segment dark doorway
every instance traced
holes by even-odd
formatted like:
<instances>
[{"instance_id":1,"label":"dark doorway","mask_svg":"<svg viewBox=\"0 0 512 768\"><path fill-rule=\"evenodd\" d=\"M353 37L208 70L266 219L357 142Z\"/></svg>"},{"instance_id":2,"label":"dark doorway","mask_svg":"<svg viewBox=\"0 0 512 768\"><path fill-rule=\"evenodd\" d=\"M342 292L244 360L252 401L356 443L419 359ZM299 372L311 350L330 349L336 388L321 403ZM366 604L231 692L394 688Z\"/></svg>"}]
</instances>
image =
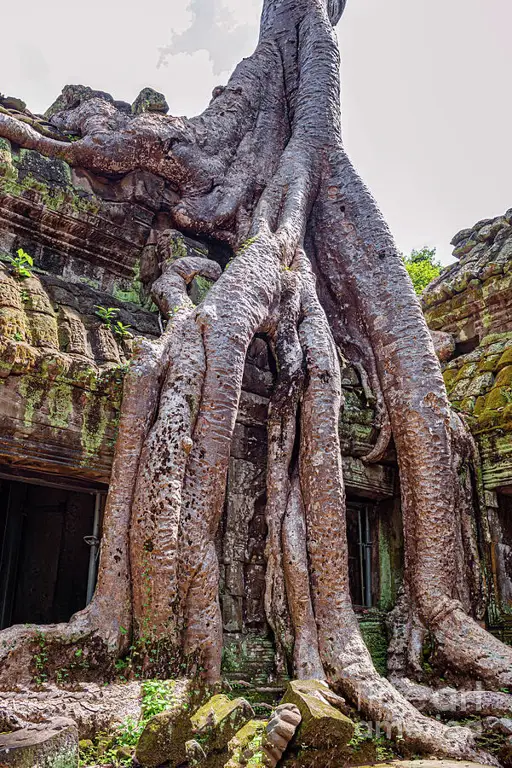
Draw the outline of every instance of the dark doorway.
<instances>
[{"instance_id":1,"label":"dark doorway","mask_svg":"<svg viewBox=\"0 0 512 768\"><path fill-rule=\"evenodd\" d=\"M351 595L354 608L361 609L374 607L378 603L379 581L378 522L375 504L347 501L347 537L349 561L349 579Z\"/></svg>"},{"instance_id":2,"label":"dark doorway","mask_svg":"<svg viewBox=\"0 0 512 768\"><path fill-rule=\"evenodd\" d=\"M90 577L92 535L97 514L97 494L0 478L0 628L22 623L48 624L68 620L76 611L85 608Z\"/></svg>"},{"instance_id":3,"label":"dark doorway","mask_svg":"<svg viewBox=\"0 0 512 768\"><path fill-rule=\"evenodd\" d=\"M508 603L512 597L512 486L505 489L499 489L507 492L498 492L497 496L498 504L498 518L502 535L499 545L500 550L499 555L500 562L503 570L502 577L504 582L502 588L505 593L501 595L503 601ZM508 604L508 610L512 613L512 604Z\"/></svg>"}]
</instances>

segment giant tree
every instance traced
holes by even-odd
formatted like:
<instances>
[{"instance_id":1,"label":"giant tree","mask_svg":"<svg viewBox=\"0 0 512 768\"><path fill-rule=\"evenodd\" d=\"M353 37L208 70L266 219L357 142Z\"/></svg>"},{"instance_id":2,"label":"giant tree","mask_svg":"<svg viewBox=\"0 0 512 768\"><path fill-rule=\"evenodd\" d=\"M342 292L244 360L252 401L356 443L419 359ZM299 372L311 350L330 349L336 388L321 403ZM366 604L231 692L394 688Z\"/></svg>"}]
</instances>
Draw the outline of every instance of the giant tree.
<instances>
[{"instance_id":1,"label":"giant tree","mask_svg":"<svg viewBox=\"0 0 512 768\"><path fill-rule=\"evenodd\" d=\"M340 121L339 56L334 29L343 12L346 0L264 0L259 41L253 55L239 64L225 88L218 88L204 114L189 120L151 113L130 116L102 97L83 98L66 88L51 121L56 128L81 137L72 143L52 138L7 115L0 115L0 134L20 145L99 173L120 175L139 168L163 177L178 194L172 214L176 229L226 243L234 254L225 270L207 259L186 257L166 260L152 294L169 323L158 343L140 343L127 374L118 440L107 504L98 585L92 603L67 624L44 628L50 658L61 661L79 645L93 648L98 671L109 666L133 641L158 650L159 664L179 654L199 662L208 681L220 677L222 627L218 593L219 571L214 542L224 500L230 447L240 395L245 356L254 334L266 334L276 359L278 374L269 414L266 609L278 649L297 677L323 677L375 720L387 720L420 750L459 757L476 755L470 730L450 728L421 714L405 697L415 693L406 677L418 664L422 635L428 630L444 660L464 680L479 680L488 691L487 708L511 709L509 696L490 692L512 684L512 650L487 633L474 618L474 607L484 596L471 518L476 501L468 473L475 449L463 424L450 408L434 346L400 254L372 197L354 169L343 146ZM392 684L377 673L362 639L349 594L344 490L338 424L342 402L339 351L365 370L378 402L381 434L366 462L378 461L393 438L399 466L406 563L405 583L396 623ZM14 627L0 634L1 681L9 683L22 678L40 628ZM217 281L197 308L187 295L187 285L198 273Z\"/></svg>"}]
</instances>

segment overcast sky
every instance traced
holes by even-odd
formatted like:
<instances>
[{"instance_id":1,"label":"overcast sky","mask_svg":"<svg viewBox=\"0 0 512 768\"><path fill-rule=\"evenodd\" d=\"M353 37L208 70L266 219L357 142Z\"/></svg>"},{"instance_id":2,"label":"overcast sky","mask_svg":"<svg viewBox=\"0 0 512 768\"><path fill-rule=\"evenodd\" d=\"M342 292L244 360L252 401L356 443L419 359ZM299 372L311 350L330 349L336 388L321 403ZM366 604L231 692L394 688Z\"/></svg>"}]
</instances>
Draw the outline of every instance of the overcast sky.
<instances>
[{"instance_id":1,"label":"overcast sky","mask_svg":"<svg viewBox=\"0 0 512 768\"><path fill-rule=\"evenodd\" d=\"M381 206L403 251L433 245L445 263L451 259L449 241L455 232L483 218L501 214L512 205L511 89L512 65L512 0L349 0L338 29L342 58L343 120L346 147ZM3 7L0 52L0 93L22 97L34 112L44 111L67 83L79 83L110 92L116 98L132 102L142 88L149 85L165 93L173 114L197 115L207 105L213 86L224 83L240 58L251 53L256 43L261 0L146 0L140 4L124 0L90 0L86 3L72 3L67 0L25 0L22 6L12 2Z\"/></svg>"}]
</instances>

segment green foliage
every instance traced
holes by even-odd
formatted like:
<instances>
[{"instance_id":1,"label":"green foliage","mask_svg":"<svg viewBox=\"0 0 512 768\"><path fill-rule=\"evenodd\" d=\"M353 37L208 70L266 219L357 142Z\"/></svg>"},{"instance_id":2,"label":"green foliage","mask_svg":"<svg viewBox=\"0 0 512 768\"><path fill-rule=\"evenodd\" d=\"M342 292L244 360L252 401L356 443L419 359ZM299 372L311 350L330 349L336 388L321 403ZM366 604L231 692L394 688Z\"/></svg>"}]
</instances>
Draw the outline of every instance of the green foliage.
<instances>
[{"instance_id":1,"label":"green foliage","mask_svg":"<svg viewBox=\"0 0 512 768\"><path fill-rule=\"evenodd\" d=\"M114 333L120 338L133 338L132 333L128 330L132 327L130 325L126 325L119 321L114 324L113 329Z\"/></svg>"},{"instance_id":2,"label":"green foliage","mask_svg":"<svg viewBox=\"0 0 512 768\"><path fill-rule=\"evenodd\" d=\"M108 308L101 306L95 305L96 312L96 316L100 318L105 325L109 328L111 328L112 324L119 312L118 308Z\"/></svg>"},{"instance_id":3,"label":"green foliage","mask_svg":"<svg viewBox=\"0 0 512 768\"><path fill-rule=\"evenodd\" d=\"M37 685L41 685L48 680L47 666L48 660L48 654L45 634L40 631L36 632L36 642L39 650L35 653L33 658L36 671L34 681Z\"/></svg>"},{"instance_id":4,"label":"green foliage","mask_svg":"<svg viewBox=\"0 0 512 768\"><path fill-rule=\"evenodd\" d=\"M226 672L235 672L239 670L240 664L240 652L236 645L232 644L233 645L225 645L222 650L222 669Z\"/></svg>"},{"instance_id":5,"label":"green foliage","mask_svg":"<svg viewBox=\"0 0 512 768\"><path fill-rule=\"evenodd\" d=\"M365 746L371 743L375 746L375 752L378 762L384 762L395 759L399 755L398 748L401 738L397 737L394 741L387 738L385 734L377 735L373 733L371 727L369 728L367 723L361 722L356 722L354 734L348 745L354 753L364 750Z\"/></svg>"},{"instance_id":6,"label":"green foliage","mask_svg":"<svg viewBox=\"0 0 512 768\"><path fill-rule=\"evenodd\" d=\"M440 275L442 269L441 264L436 258L436 248L430 249L425 247L420 250L412 250L411 254L403 257L405 265L413 284L416 293L420 295L430 282L431 282Z\"/></svg>"},{"instance_id":7,"label":"green foliage","mask_svg":"<svg viewBox=\"0 0 512 768\"><path fill-rule=\"evenodd\" d=\"M173 680L147 680L142 683L142 694L143 698L142 705L142 719L146 721L173 705L175 701L175 696L174 692L175 684Z\"/></svg>"},{"instance_id":8,"label":"green foliage","mask_svg":"<svg viewBox=\"0 0 512 768\"><path fill-rule=\"evenodd\" d=\"M32 276L32 272L31 269L34 263L32 257L21 248L19 248L15 257L10 256L8 257L11 264L11 270L14 276L21 280Z\"/></svg>"},{"instance_id":9,"label":"green foliage","mask_svg":"<svg viewBox=\"0 0 512 768\"><path fill-rule=\"evenodd\" d=\"M118 320L114 322L119 313L119 309L110 307L109 308L97 305L95 306L96 312L96 316L100 318L107 328L113 331L116 336L120 338L132 338L132 333L128 330L132 327Z\"/></svg>"},{"instance_id":10,"label":"green foliage","mask_svg":"<svg viewBox=\"0 0 512 768\"><path fill-rule=\"evenodd\" d=\"M145 680L141 686L142 698L141 715L138 721L132 717L128 717L109 734L103 733L98 734L94 742L87 740L80 742L80 765L85 766L93 764L110 764L114 766L129 766L133 765L132 756L141 735L148 721L153 717L171 707L175 704L175 680Z\"/></svg>"}]
</instances>

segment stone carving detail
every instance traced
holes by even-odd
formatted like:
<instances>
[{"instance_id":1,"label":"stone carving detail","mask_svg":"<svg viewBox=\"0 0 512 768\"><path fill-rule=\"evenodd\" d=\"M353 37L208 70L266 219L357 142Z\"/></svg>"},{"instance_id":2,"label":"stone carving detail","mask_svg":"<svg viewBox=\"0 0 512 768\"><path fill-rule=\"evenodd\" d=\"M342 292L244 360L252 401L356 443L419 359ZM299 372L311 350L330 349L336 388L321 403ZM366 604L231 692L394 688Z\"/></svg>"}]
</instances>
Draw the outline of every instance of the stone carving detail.
<instances>
[{"instance_id":1,"label":"stone carving detail","mask_svg":"<svg viewBox=\"0 0 512 768\"><path fill-rule=\"evenodd\" d=\"M293 704L282 704L277 707L272 718L266 727L266 731L262 743L262 750L264 754L263 763L270 768L274 768L280 760L294 736L301 722L302 718L299 708Z\"/></svg>"}]
</instances>

